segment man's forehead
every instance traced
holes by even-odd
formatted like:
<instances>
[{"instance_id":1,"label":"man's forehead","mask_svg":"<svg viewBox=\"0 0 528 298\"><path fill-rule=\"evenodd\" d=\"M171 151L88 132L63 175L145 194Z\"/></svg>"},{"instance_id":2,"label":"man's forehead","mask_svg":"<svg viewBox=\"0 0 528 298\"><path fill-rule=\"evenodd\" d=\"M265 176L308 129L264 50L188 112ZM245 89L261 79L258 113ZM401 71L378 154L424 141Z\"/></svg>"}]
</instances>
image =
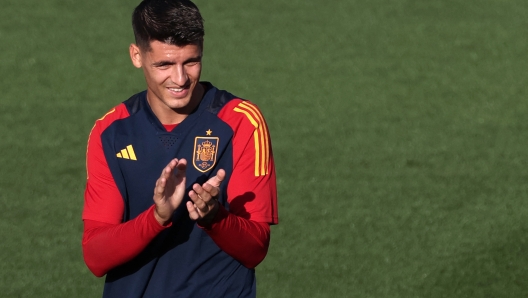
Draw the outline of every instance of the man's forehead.
<instances>
[{"instance_id":1,"label":"man's forehead","mask_svg":"<svg viewBox=\"0 0 528 298\"><path fill-rule=\"evenodd\" d=\"M193 43L182 45L178 45L168 42L160 41L156 40L152 40L149 42L149 46L147 50L145 51L150 52L156 50L180 50L193 48L194 49L198 48L201 52L203 46L202 42Z\"/></svg>"},{"instance_id":2,"label":"man's forehead","mask_svg":"<svg viewBox=\"0 0 528 298\"><path fill-rule=\"evenodd\" d=\"M175 57L173 58L182 57L198 57L202 55L202 48L200 45L192 44L181 46L174 45L161 42L155 41L150 44L150 49L144 53L152 57Z\"/></svg>"}]
</instances>

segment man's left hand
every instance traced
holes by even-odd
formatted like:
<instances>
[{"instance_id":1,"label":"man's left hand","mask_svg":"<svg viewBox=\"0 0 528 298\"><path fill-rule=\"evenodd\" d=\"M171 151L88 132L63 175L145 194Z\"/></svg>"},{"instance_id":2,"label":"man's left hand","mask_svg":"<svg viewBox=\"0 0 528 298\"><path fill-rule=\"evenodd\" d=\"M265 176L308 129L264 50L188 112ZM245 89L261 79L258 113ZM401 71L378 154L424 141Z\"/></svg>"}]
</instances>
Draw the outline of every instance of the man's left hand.
<instances>
[{"instance_id":1,"label":"man's left hand","mask_svg":"<svg viewBox=\"0 0 528 298\"><path fill-rule=\"evenodd\" d=\"M202 226L206 226L210 224L218 211L219 205L217 198L220 191L219 187L226 175L224 170L220 169L215 176L211 178L201 186L197 183L193 185L193 190L189 191L189 196L192 201L188 201L186 205L191 219L197 221Z\"/></svg>"}]
</instances>

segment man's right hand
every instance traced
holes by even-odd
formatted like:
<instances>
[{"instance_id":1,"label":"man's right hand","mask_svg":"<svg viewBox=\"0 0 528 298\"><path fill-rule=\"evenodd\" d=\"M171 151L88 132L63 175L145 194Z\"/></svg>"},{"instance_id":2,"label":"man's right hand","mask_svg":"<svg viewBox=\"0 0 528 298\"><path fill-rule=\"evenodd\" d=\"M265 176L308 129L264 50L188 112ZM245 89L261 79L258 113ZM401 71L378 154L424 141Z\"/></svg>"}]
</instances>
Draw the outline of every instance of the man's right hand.
<instances>
[{"instance_id":1,"label":"man's right hand","mask_svg":"<svg viewBox=\"0 0 528 298\"><path fill-rule=\"evenodd\" d=\"M187 161L184 159L173 159L163 170L155 185L153 199L156 206L154 213L156 220L162 225L166 225L170 222L173 212L181 203L185 194Z\"/></svg>"}]
</instances>

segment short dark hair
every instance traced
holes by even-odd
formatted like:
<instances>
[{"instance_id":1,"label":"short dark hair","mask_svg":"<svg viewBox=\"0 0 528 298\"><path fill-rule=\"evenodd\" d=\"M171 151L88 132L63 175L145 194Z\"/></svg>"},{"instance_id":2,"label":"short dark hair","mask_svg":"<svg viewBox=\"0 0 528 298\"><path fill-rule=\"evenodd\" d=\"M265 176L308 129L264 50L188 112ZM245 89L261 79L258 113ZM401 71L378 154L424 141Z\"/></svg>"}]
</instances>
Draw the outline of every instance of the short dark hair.
<instances>
[{"instance_id":1,"label":"short dark hair","mask_svg":"<svg viewBox=\"0 0 528 298\"><path fill-rule=\"evenodd\" d=\"M191 44L201 44L205 35L202 17L197 6L192 2L188 0L143 0L135 9L132 16L132 23L136 44L141 50L150 50L150 42L154 40L177 46L183 46Z\"/></svg>"}]
</instances>

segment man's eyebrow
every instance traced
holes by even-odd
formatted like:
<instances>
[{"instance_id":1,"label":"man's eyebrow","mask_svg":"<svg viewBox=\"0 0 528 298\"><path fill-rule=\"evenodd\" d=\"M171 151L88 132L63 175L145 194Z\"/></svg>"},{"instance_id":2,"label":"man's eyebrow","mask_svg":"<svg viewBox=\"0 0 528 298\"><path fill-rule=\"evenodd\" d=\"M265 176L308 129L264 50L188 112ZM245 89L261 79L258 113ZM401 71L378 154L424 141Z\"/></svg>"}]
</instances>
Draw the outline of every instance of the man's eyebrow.
<instances>
[{"instance_id":1,"label":"man's eyebrow","mask_svg":"<svg viewBox=\"0 0 528 298\"><path fill-rule=\"evenodd\" d=\"M171 65L175 64L175 62L167 60L161 60L163 61L159 61L152 63L152 66L158 67L161 66Z\"/></svg>"},{"instance_id":2,"label":"man's eyebrow","mask_svg":"<svg viewBox=\"0 0 528 298\"><path fill-rule=\"evenodd\" d=\"M184 64L185 63L192 62L198 62L202 60L202 56L200 54L199 56L188 58L190 59L185 60Z\"/></svg>"},{"instance_id":3,"label":"man's eyebrow","mask_svg":"<svg viewBox=\"0 0 528 298\"><path fill-rule=\"evenodd\" d=\"M176 63L176 62L168 60L161 60L163 61L159 61L152 63L152 66L157 67L158 67L177 64ZM200 55L198 56L189 58L182 63L186 64L185 63L199 62L202 60L202 56Z\"/></svg>"}]
</instances>

